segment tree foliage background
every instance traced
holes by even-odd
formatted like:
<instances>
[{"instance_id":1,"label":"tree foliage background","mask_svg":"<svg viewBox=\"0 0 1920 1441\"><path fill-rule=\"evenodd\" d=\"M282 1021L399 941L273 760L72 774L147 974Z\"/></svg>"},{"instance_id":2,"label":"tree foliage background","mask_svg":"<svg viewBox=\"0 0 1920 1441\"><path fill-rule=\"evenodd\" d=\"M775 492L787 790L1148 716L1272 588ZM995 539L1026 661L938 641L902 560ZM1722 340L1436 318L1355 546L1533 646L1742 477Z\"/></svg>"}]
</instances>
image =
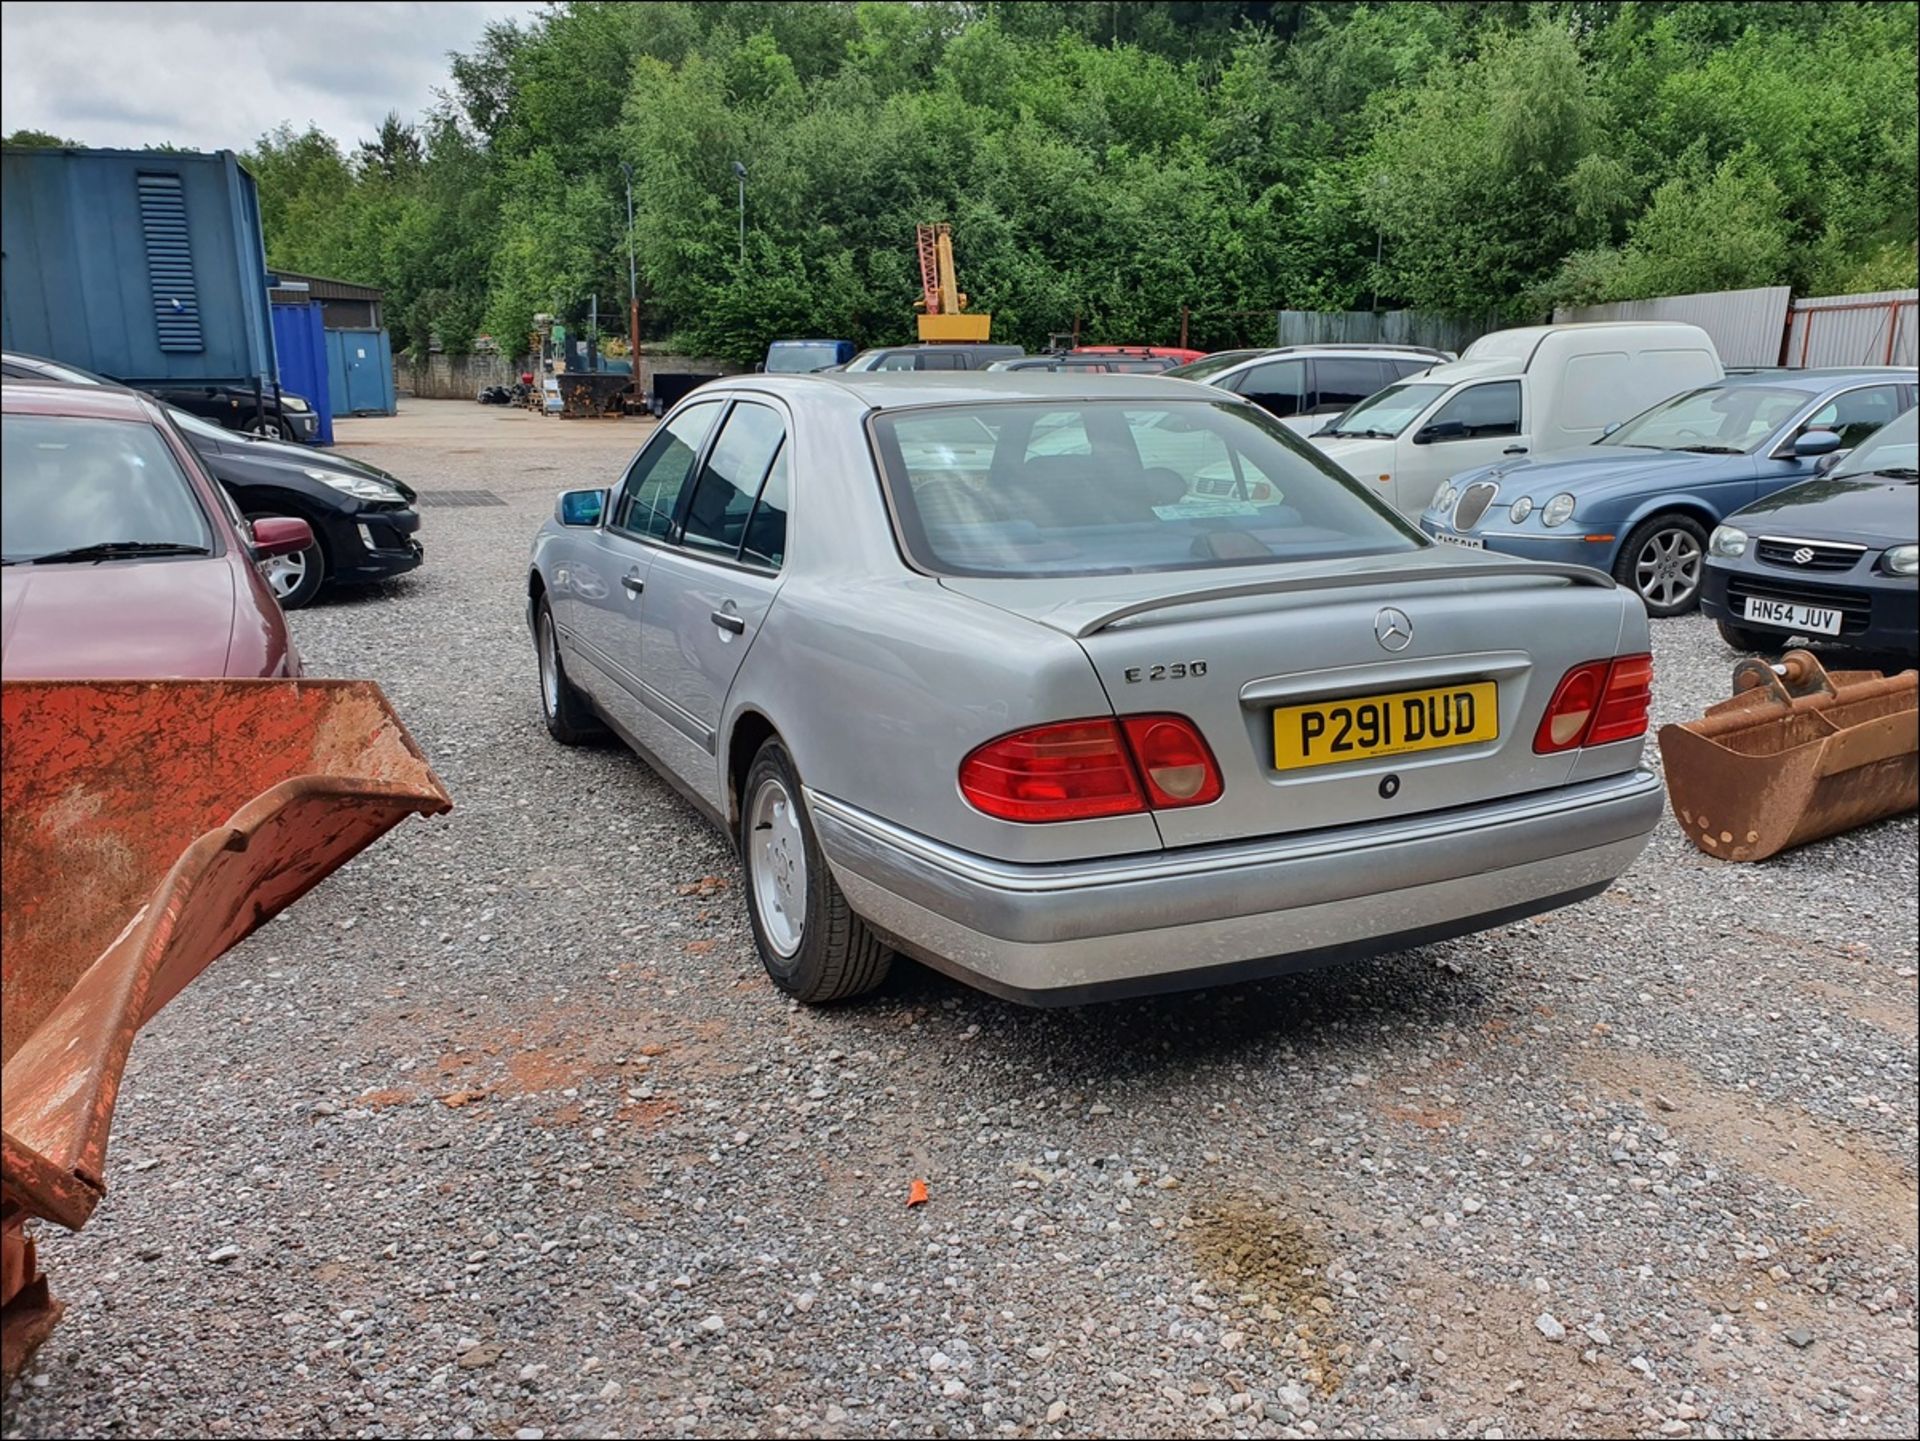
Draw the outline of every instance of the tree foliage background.
<instances>
[{"instance_id":1,"label":"tree foliage background","mask_svg":"<svg viewBox=\"0 0 1920 1441\"><path fill-rule=\"evenodd\" d=\"M1916 4L1752 3L929 3L556 4L527 26L494 25L472 52L453 56L441 102L417 124L396 116L356 147L283 126L251 150L273 264L385 286L398 342L463 351L483 332L517 351L537 311L578 319L595 291L616 332L627 286L625 171L631 166L636 254L649 333L746 363L776 336L842 336L867 344L912 336L915 222L951 221L962 284L1002 338L1034 345L1079 319L1084 339L1168 343L1188 305L1194 344L1216 347L1268 334L1272 308L1412 307L1519 318L1563 304L1782 282L1814 294L1916 284ZM745 260L740 254L734 160L748 165Z\"/></svg>"}]
</instances>

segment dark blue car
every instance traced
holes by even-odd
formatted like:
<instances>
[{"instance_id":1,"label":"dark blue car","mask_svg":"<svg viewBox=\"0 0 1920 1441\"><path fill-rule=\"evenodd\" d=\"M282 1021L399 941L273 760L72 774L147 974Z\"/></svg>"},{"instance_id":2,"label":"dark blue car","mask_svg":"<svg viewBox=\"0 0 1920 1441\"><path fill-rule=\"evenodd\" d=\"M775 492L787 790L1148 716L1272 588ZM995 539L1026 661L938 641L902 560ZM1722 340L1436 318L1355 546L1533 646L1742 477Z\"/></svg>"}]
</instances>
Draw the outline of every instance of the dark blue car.
<instances>
[{"instance_id":1,"label":"dark blue car","mask_svg":"<svg viewBox=\"0 0 1920 1441\"><path fill-rule=\"evenodd\" d=\"M1853 370L1768 371L1737 375L1673 397L1580 449L1516 457L1461 473L1440 488L1419 523L1435 540L1527 557L1581 564L1608 572L1640 595L1651 616L1674 616L1698 604L1709 533L1730 513L1813 474L1819 457L1849 449L1914 404L1920 377L1912 368L1871 367Z\"/></svg>"}]
</instances>

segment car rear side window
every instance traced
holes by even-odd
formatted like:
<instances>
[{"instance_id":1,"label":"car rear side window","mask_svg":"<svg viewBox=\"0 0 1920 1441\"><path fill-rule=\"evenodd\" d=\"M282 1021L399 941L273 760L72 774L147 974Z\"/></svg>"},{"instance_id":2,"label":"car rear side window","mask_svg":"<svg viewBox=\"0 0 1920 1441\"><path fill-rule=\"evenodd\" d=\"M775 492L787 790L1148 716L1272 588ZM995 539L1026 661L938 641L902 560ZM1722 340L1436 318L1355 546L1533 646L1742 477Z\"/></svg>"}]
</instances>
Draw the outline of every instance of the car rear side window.
<instances>
[{"instance_id":1,"label":"car rear side window","mask_svg":"<svg viewBox=\"0 0 1920 1441\"><path fill-rule=\"evenodd\" d=\"M947 574L1013 576L1142 573L1415 550L1425 543L1404 520L1263 413L1230 401L1090 401L1063 407L1057 401L958 405L879 413L871 426L907 553L924 569Z\"/></svg>"},{"instance_id":2,"label":"car rear side window","mask_svg":"<svg viewBox=\"0 0 1920 1441\"><path fill-rule=\"evenodd\" d=\"M22 562L92 546L115 545L181 546L211 552L214 535L188 478L158 430L147 422L16 413L4 416L0 462L0 538L7 562Z\"/></svg>"},{"instance_id":3,"label":"car rear side window","mask_svg":"<svg viewBox=\"0 0 1920 1441\"><path fill-rule=\"evenodd\" d=\"M681 539L688 548L732 558L739 554L756 501L786 434L781 413L769 406L745 401L736 404L728 415L690 496Z\"/></svg>"},{"instance_id":4,"label":"car rear side window","mask_svg":"<svg viewBox=\"0 0 1920 1441\"><path fill-rule=\"evenodd\" d=\"M1301 413L1306 404L1306 369L1304 360L1292 359L1255 366L1222 384L1251 400L1276 416L1287 417Z\"/></svg>"},{"instance_id":5,"label":"car rear side window","mask_svg":"<svg viewBox=\"0 0 1920 1441\"><path fill-rule=\"evenodd\" d=\"M789 446L782 444L746 526L739 559L748 563L778 569L784 561L789 499Z\"/></svg>"},{"instance_id":6,"label":"car rear side window","mask_svg":"<svg viewBox=\"0 0 1920 1441\"><path fill-rule=\"evenodd\" d=\"M1373 359L1339 358L1318 358L1313 361L1314 388L1312 413L1340 413L1383 388L1394 378L1384 363Z\"/></svg>"},{"instance_id":7,"label":"car rear side window","mask_svg":"<svg viewBox=\"0 0 1920 1441\"><path fill-rule=\"evenodd\" d=\"M669 535L677 502L708 434L723 407L720 401L692 405L668 421L643 449L629 469L615 507L611 528L635 535L664 539Z\"/></svg>"}]
</instances>

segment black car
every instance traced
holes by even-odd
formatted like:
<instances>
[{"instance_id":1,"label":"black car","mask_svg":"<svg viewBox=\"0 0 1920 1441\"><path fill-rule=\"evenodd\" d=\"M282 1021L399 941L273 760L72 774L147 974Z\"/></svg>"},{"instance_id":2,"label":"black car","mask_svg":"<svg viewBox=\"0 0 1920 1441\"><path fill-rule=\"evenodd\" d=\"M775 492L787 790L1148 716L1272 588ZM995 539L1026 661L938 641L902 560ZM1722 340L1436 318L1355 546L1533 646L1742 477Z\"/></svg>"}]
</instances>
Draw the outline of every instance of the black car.
<instances>
[{"instance_id":1,"label":"black car","mask_svg":"<svg viewBox=\"0 0 1920 1441\"><path fill-rule=\"evenodd\" d=\"M268 389L257 398L250 387L215 382L144 387L151 394L168 406L196 415L230 431L274 437L289 442L317 443L320 418L306 398L283 390L276 394Z\"/></svg>"},{"instance_id":2,"label":"black car","mask_svg":"<svg viewBox=\"0 0 1920 1441\"><path fill-rule=\"evenodd\" d=\"M260 516L292 516L308 521L316 540L312 549L265 563L265 576L284 608L306 606L326 583L352 584L381 580L416 568L423 560L414 490L389 473L356 460L258 436L228 431L176 408L168 416L249 521Z\"/></svg>"},{"instance_id":3,"label":"black car","mask_svg":"<svg viewBox=\"0 0 1920 1441\"><path fill-rule=\"evenodd\" d=\"M319 417L305 398L282 390L277 397L270 391L264 393L258 406L251 388L216 382L194 382L131 388L142 389L167 405L202 417L230 430L314 444L319 434ZM42 357L7 351L0 359L0 374L10 378L39 379L62 383L125 385L123 381Z\"/></svg>"},{"instance_id":4,"label":"black car","mask_svg":"<svg viewBox=\"0 0 1920 1441\"><path fill-rule=\"evenodd\" d=\"M265 576L285 609L307 605L325 584L377 581L415 568L423 559L414 491L386 471L343 456L220 426L178 407L170 407L169 417L245 518L294 516L308 521L316 540L310 550L266 562ZM58 362L10 352L0 358L0 375L80 385L119 385L106 377Z\"/></svg>"},{"instance_id":5,"label":"black car","mask_svg":"<svg viewBox=\"0 0 1920 1441\"><path fill-rule=\"evenodd\" d=\"M1730 646L1743 651L1779 651L1794 635L1865 651L1913 656L1920 653L1920 445L1916 410L1908 410L1850 451L1825 474L1781 490L1729 516L1711 535L1700 604Z\"/></svg>"}]
</instances>

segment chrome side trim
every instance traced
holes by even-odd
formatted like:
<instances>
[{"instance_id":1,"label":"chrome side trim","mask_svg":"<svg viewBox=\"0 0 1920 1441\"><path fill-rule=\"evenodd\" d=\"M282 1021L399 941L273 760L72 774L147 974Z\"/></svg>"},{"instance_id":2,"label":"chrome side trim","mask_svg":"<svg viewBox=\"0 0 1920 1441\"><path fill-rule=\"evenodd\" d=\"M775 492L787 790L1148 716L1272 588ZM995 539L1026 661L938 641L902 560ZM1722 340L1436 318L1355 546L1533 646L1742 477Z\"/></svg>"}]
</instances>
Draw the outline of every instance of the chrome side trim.
<instances>
[{"instance_id":1,"label":"chrome side trim","mask_svg":"<svg viewBox=\"0 0 1920 1441\"><path fill-rule=\"evenodd\" d=\"M1822 540L1774 535L1758 535L1754 537L1756 543L1763 542L1788 545L1801 545L1848 551L1858 554L1863 554L1870 548L1864 545L1833 540Z\"/></svg>"}]
</instances>

